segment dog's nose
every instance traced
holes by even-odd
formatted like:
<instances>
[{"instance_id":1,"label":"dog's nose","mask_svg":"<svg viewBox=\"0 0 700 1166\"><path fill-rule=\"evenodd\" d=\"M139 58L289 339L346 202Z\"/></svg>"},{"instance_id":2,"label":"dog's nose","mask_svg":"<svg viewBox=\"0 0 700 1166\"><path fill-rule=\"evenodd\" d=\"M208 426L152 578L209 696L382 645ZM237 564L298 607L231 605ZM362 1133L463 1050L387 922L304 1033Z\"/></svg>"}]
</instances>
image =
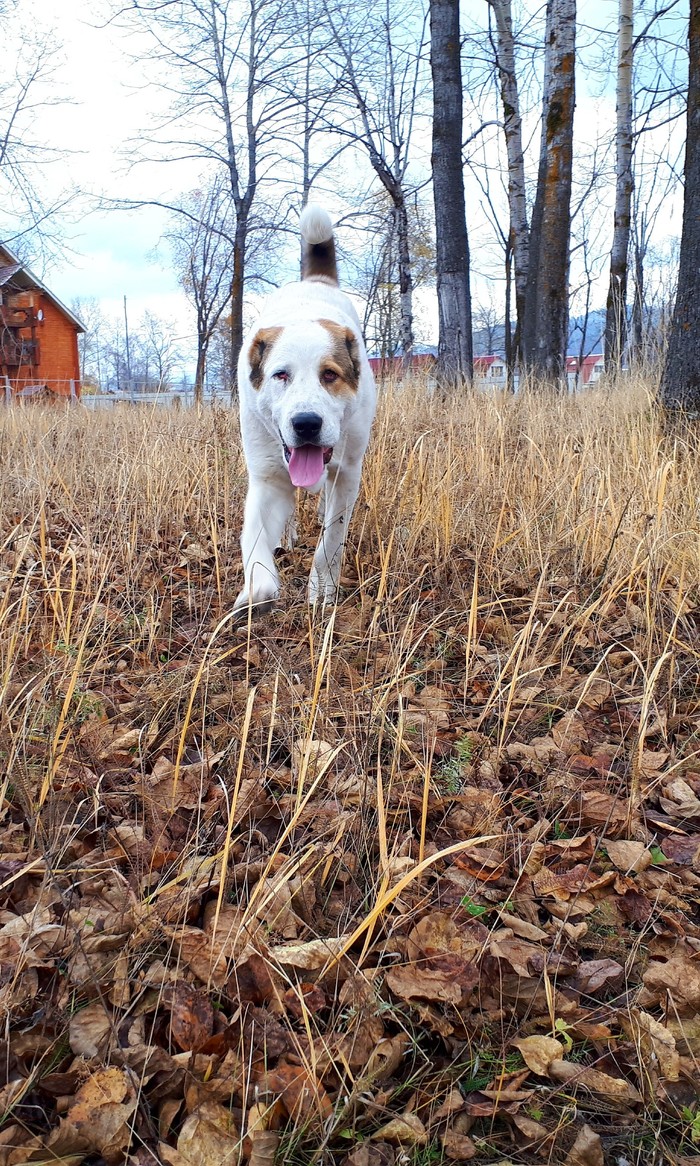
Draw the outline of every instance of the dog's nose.
<instances>
[{"instance_id":1,"label":"dog's nose","mask_svg":"<svg viewBox=\"0 0 700 1166\"><path fill-rule=\"evenodd\" d=\"M296 435L305 442L313 443L319 439L323 423L323 419L319 414L312 412L303 412L295 415L291 418L291 423Z\"/></svg>"}]
</instances>

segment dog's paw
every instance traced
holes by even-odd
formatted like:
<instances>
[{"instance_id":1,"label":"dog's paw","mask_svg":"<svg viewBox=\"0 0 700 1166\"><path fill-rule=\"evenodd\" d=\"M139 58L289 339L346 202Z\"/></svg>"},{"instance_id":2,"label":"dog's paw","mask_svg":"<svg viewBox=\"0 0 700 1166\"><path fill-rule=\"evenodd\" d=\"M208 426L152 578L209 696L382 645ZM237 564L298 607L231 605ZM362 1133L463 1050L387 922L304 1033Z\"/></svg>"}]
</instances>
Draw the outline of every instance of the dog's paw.
<instances>
[{"instance_id":1,"label":"dog's paw","mask_svg":"<svg viewBox=\"0 0 700 1166\"><path fill-rule=\"evenodd\" d=\"M308 593L308 597L309 605L313 607L334 603L337 596L337 585L333 578L328 574L321 573L314 569L312 569L309 580Z\"/></svg>"},{"instance_id":2,"label":"dog's paw","mask_svg":"<svg viewBox=\"0 0 700 1166\"><path fill-rule=\"evenodd\" d=\"M235 622L240 623L246 620L250 611L253 618L267 614L272 611L279 597L279 592L270 590L258 589L250 596L246 588L238 596L234 604L233 613Z\"/></svg>"}]
</instances>

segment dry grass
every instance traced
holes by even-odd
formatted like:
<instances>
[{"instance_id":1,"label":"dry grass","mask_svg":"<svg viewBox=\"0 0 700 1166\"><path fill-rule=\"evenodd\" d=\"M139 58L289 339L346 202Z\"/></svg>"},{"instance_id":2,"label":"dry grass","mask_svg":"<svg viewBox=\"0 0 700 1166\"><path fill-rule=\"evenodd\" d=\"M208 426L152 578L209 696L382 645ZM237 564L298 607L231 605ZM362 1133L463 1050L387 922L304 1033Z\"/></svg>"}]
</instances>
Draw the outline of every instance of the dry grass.
<instances>
[{"instance_id":1,"label":"dry grass","mask_svg":"<svg viewBox=\"0 0 700 1166\"><path fill-rule=\"evenodd\" d=\"M641 809L663 782L694 770L697 720L700 459L693 438L664 436L647 387L641 383L564 399L530 393L516 399L468 395L447 404L427 397L422 386L384 389L348 548L342 600L325 618L310 619L303 595L317 527L311 499L301 500L298 547L282 555L283 601L275 615L241 632L227 618L241 582L238 540L246 480L234 416L226 414L9 410L0 416L2 513L0 531L0 701L7 855L38 865L39 881L8 909L60 902L67 921L69 886L90 888L93 868L121 871L138 903L139 924L123 941L135 1005L154 954L194 979L174 928L201 924L198 912L213 903L213 934L233 901L241 908L238 930L263 924L268 942L342 935L319 972L332 1012L323 1022L306 1010L297 978L287 968L285 986L300 997L301 1030L295 1055L319 1079L318 1044L346 1014L328 986L349 955L355 966L381 966L416 920L436 906L433 879L469 841L483 861L507 858L508 872L475 881L468 899L475 913L516 897L531 844L559 824L576 837L592 826L581 809L582 777L525 762L513 748L543 737L565 712L604 708L615 757L607 782L625 810L617 836L654 842L654 828ZM420 1081L453 1080L444 1049L434 1063L435 1025L420 1019L404 1004L384 1032L409 1031L415 1044L410 1080L427 1115ZM334 1140L340 1128L358 1129L362 1074L347 1067L332 1120L310 1137L316 1160L340 1161ZM689 1146L691 1119L667 1112L651 1089L635 1130L643 1146L665 1124ZM104 983L94 968L53 995L64 1014L75 991L116 1004L113 966ZM502 1071L517 1024L505 1009L490 1023L484 1004L481 1023ZM20 965L2 989L8 1035L27 1013ZM645 923L620 956L631 991L640 983L639 947L652 924ZM480 1130L482 1160L502 1158L506 1145L496 1119ZM393 1100L384 1100L380 1125L410 1099L405 1079ZM570 1103L546 1101L564 1132L574 1118ZM477 1029L450 1046L454 1065L466 1056ZM472 812L472 829L456 826L451 799ZM20 1129L39 1135L15 1102L5 1105ZM253 1104L250 1080L234 1104L244 1113ZM649 752L669 755L661 770L650 770ZM2 890L11 897L19 875L9 869ZM556 1019L554 990L545 976L553 1032ZM283 1153L311 1161L292 1139ZM437 905L454 909L442 886ZM481 813L466 795L480 789ZM222 990L213 970L205 987Z\"/></svg>"}]
</instances>

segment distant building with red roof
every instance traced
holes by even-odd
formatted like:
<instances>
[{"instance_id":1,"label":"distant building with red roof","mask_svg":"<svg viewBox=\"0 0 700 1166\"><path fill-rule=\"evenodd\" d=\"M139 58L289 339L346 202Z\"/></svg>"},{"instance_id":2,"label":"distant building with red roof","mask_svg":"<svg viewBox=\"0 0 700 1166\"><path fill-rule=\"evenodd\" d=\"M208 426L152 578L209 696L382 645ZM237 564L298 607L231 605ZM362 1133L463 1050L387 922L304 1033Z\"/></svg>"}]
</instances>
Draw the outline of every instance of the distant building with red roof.
<instances>
[{"instance_id":1,"label":"distant building with red roof","mask_svg":"<svg viewBox=\"0 0 700 1166\"><path fill-rule=\"evenodd\" d=\"M570 387L592 385L598 382L604 371L604 354L589 354L581 360L576 356L567 357L566 365L567 377Z\"/></svg>"}]
</instances>

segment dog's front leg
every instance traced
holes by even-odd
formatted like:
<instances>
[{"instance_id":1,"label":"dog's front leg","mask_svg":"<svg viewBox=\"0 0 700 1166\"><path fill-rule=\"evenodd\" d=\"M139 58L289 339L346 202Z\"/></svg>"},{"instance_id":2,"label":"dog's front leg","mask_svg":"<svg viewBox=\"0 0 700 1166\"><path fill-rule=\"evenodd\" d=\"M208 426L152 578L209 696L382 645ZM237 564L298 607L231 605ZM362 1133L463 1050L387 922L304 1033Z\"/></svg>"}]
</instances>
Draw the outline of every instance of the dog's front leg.
<instances>
[{"instance_id":1,"label":"dog's front leg","mask_svg":"<svg viewBox=\"0 0 700 1166\"><path fill-rule=\"evenodd\" d=\"M309 582L309 603L333 601L338 587L342 557L347 530L359 490L361 474L361 462L355 465L344 465L338 468L330 467L324 500L323 527L315 555Z\"/></svg>"},{"instance_id":2,"label":"dog's front leg","mask_svg":"<svg viewBox=\"0 0 700 1166\"><path fill-rule=\"evenodd\" d=\"M251 604L259 610L267 609L279 597L279 577L274 558L274 551L280 544L284 530L294 510L295 494L292 485L282 480L258 480L251 478L245 505L241 545L245 584L234 605L234 610L241 611Z\"/></svg>"}]
</instances>

